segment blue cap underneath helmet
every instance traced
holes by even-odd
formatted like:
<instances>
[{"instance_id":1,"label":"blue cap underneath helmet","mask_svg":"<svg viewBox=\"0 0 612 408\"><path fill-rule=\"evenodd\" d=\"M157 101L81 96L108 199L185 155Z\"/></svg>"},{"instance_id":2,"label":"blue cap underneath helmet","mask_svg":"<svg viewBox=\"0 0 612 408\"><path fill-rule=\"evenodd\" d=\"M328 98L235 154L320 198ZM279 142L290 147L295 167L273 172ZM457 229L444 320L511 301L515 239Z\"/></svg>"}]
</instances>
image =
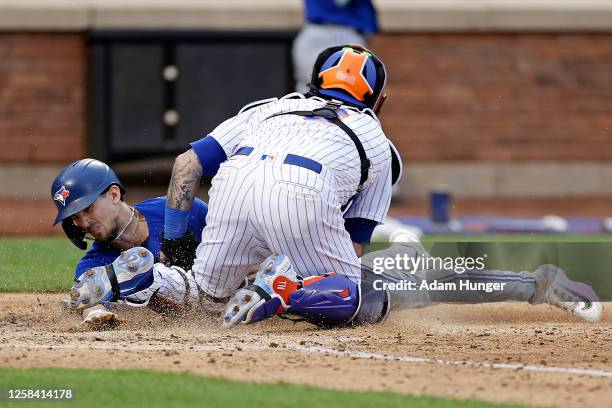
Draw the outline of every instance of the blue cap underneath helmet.
<instances>
[{"instance_id":1,"label":"blue cap underneath helmet","mask_svg":"<svg viewBox=\"0 0 612 408\"><path fill-rule=\"evenodd\" d=\"M368 106L361 102L349 95L345 92L341 90L331 89L320 89L319 93L333 98L342 101L350 103L359 107L365 108Z\"/></svg>"}]
</instances>

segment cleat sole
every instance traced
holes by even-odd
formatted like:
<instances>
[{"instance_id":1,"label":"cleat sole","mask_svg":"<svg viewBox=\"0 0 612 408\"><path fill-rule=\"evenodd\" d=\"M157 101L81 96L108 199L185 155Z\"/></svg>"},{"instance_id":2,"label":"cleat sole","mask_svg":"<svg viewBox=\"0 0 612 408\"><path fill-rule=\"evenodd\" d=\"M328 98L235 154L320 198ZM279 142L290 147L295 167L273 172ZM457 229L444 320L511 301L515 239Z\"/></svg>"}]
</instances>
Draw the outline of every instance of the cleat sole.
<instances>
[{"instance_id":1,"label":"cleat sole","mask_svg":"<svg viewBox=\"0 0 612 408\"><path fill-rule=\"evenodd\" d=\"M147 250L141 247L135 247L122 253L112 264L121 292L120 299L124 296L128 296L136 291L141 290L142 284L151 284L145 278L152 279L152 274L147 273L153 269L154 261L153 255ZM105 266L89 269L78 278L69 293L70 299L70 306L74 309L80 309L87 308L102 302L110 301L113 297L112 287Z\"/></svg>"},{"instance_id":2,"label":"cleat sole","mask_svg":"<svg viewBox=\"0 0 612 408\"><path fill-rule=\"evenodd\" d=\"M257 303L261 301L261 297L255 292L245 288L241 289L230 299L222 316L220 324L222 328L229 328L237 325L240 323L245 321L249 312Z\"/></svg>"}]
</instances>

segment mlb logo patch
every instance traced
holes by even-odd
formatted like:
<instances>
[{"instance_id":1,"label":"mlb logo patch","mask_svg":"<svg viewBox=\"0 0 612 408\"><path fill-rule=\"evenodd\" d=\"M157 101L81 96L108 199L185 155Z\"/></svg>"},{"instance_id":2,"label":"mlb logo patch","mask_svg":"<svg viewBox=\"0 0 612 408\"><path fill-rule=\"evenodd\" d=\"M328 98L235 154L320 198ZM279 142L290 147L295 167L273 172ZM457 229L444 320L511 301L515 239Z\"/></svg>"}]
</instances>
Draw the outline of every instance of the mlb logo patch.
<instances>
[{"instance_id":1,"label":"mlb logo patch","mask_svg":"<svg viewBox=\"0 0 612 408\"><path fill-rule=\"evenodd\" d=\"M70 194L69 190L66 189L63 185L54 195L54 200L60 202L64 207L66 204L66 199Z\"/></svg>"}]
</instances>

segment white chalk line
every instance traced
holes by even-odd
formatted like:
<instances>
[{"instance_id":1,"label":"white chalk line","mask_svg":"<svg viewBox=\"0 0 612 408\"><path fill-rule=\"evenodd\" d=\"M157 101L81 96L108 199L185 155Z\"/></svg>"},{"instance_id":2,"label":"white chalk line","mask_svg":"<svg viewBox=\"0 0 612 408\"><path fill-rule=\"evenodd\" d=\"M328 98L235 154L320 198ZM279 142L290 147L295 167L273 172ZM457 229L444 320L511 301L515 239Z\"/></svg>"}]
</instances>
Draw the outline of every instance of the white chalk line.
<instances>
[{"instance_id":1,"label":"white chalk line","mask_svg":"<svg viewBox=\"0 0 612 408\"><path fill-rule=\"evenodd\" d=\"M170 352L174 351L189 352L213 352L236 351L236 347L228 347L227 349L216 346L204 346L182 347L180 348L161 345L147 345L135 346L126 344L123 348L116 345L102 343L108 340L103 340L98 344L91 342L88 344L38 344L34 345L28 344L0 344L0 349L5 348L43 349L52 350L102 350L128 352L135 351L143 352L152 351L166 351ZM249 346L244 349L257 350L269 349L269 347L255 347Z\"/></svg>"},{"instance_id":2,"label":"white chalk line","mask_svg":"<svg viewBox=\"0 0 612 408\"><path fill-rule=\"evenodd\" d=\"M595 369L589 369L513 363L492 363L469 360L448 360L405 355L392 355L360 351L339 350L323 347L302 345L291 343L285 343L275 347L246 344L239 346L243 350L255 351L268 350L274 350L281 348L306 353L311 353L380 361L394 361L427 364L465 366L483 368L514 370L555 373L604 378L612 378L612 371ZM194 346L178 348L161 345L134 346L128 345L122 348L115 345L90 343L86 345L42 344L32 345L0 344L0 348L46 349L51 350L57 349L70 350L106 350L130 352L134 351L201 352L231 352L240 351L235 347L221 348L217 346Z\"/></svg>"},{"instance_id":3,"label":"white chalk line","mask_svg":"<svg viewBox=\"0 0 612 408\"><path fill-rule=\"evenodd\" d=\"M541 372L548 372L586 376L612 378L612 371L593 369L586 369L524 364L518 363L493 363L481 362L470 360L450 360L436 359L424 357L390 355L359 351L343 351L327 348L289 344L284 347L294 350L309 353L329 354L344 357L348 357L386 361L395 361L443 365L471 366L472 367L501 369L522 370Z\"/></svg>"}]
</instances>

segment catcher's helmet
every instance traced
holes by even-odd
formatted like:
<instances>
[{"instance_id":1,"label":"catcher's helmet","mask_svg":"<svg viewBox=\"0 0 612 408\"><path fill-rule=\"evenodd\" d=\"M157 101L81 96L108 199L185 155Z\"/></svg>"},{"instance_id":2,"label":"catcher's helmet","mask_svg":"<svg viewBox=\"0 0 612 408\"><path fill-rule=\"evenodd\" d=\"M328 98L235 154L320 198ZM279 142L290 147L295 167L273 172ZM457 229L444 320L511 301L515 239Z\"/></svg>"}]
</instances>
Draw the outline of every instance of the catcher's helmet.
<instances>
[{"instance_id":1,"label":"catcher's helmet","mask_svg":"<svg viewBox=\"0 0 612 408\"><path fill-rule=\"evenodd\" d=\"M386 83L386 69L381 60L369 50L359 45L344 45L329 48L320 53L314 65L310 85L310 93L320 96L337 99L349 104L362 108L369 108L376 112L378 112L386 96L383 91Z\"/></svg>"},{"instance_id":2,"label":"catcher's helmet","mask_svg":"<svg viewBox=\"0 0 612 408\"><path fill-rule=\"evenodd\" d=\"M69 165L62 170L53 182L51 188L51 195L57 208L58 212L53 225L55 225L88 207L103 193L109 189L111 185L116 185L120 188L122 195L125 194L125 189L121 182L113 170L109 166L102 162L94 159L87 158L75 162Z\"/></svg>"}]
</instances>

